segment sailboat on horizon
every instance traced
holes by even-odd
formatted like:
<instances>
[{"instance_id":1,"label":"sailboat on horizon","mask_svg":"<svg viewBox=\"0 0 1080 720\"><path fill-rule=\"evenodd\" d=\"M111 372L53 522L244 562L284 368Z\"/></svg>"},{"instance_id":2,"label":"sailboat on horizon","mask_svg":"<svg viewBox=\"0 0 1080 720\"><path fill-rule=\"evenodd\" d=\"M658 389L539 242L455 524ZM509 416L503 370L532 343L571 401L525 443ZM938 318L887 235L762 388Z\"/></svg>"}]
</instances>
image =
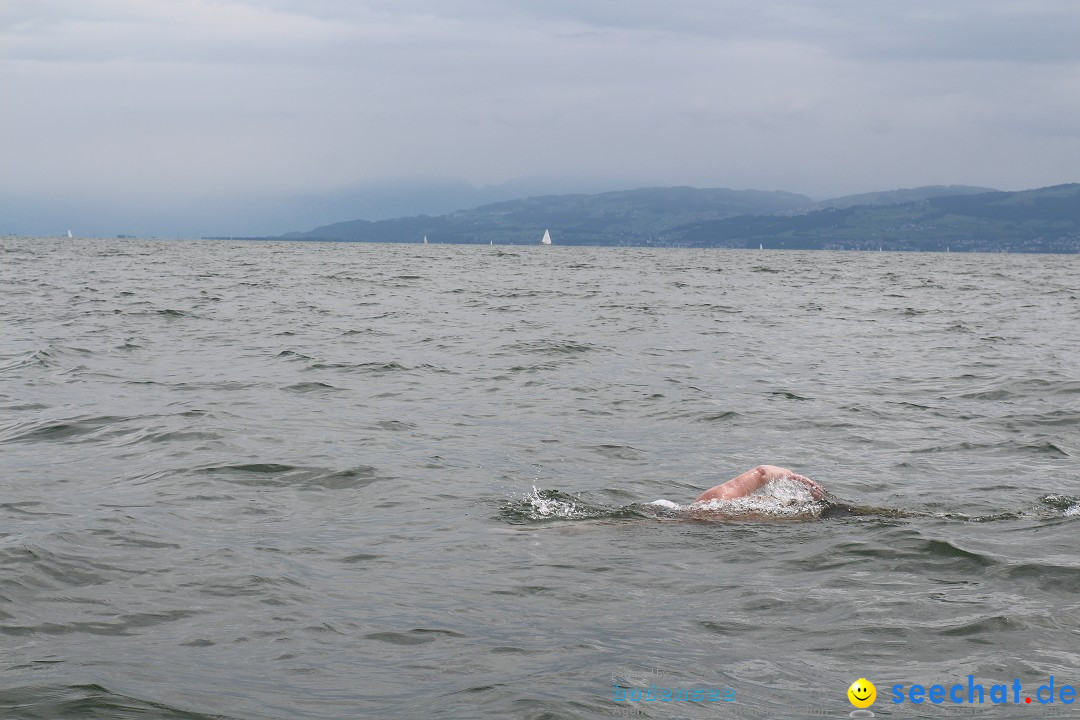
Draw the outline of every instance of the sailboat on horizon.
<instances>
[{"instance_id":1,"label":"sailboat on horizon","mask_svg":"<svg viewBox=\"0 0 1080 720\"><path fill-rule=\"evenodd\" d=\"M542 245L552 245L552 240L548 229L545 229L545 232L539 244Z\"/></svg>"},{"instance_id":2,"label":"sailboat on horizon","mask_svg":"<svg viewBox=\"0 0 1080 720\"><path fill-rule=\"evenodd\" d=\"M423 244L429 244L428 241L427 237L428 236L424 235L423 240Z\"/></svg>"},{"instance_id":3,"label":"sailboat on horizon","mask_svg":"<svg viewBox=\"0 0 1080 720\"><path fill-rule=\"evenodd\" d=\"M73 235L71 230L69 229L67 232L67 237L69 238L73 238Z\"/></svg>"}]
</instances>

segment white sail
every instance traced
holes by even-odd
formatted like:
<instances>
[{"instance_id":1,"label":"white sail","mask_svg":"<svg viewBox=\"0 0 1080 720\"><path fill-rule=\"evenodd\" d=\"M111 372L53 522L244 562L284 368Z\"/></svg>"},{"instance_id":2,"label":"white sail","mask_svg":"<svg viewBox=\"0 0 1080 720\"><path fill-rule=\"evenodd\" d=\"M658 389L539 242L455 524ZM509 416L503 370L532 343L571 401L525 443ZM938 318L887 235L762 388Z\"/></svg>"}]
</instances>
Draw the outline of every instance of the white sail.
<instances>
[{"instance_id":1,"label":"white sail","mask_svg":"<svg viewBox=\"0 0 1080 720\"><path fill-rule=\"evenodd\" d=\"M73 235L71 230L69 229L67 232L67 237L69 238L73 238Z\"/></svg>"},{"instance_id":2,"label":"white sail","mask_svg":"<svg viewBox=\"0 0 1080 720\"><path fill-rule=\"evenodd\" d=\"M428 244L428 240L426 234L423 239L423 244Z\"/></svg>"},{"instance_id":3,"label":"white sail","mask_svg":"<svg viewBox=\"0 0 1080 720\"><path fill-rule=\"evenodd\" d=\"M541 245L551 245L552 241L550 235L549 230L545 229L544 235L540 242Z\"/></svg>"}]
</instances>

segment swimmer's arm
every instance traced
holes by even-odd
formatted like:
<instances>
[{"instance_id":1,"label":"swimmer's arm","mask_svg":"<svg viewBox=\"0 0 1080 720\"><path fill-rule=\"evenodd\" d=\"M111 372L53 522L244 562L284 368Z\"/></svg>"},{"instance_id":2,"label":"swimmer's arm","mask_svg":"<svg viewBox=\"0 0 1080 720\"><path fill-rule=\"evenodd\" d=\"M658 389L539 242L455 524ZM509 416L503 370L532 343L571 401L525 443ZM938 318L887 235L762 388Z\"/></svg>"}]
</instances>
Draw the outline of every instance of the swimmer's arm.
<instances>
[{"instance_id":1,"label":"swimmer's arm","mask_svg":"<svg viewBox=\"0 0 1080 720\"><path fill-rule=\"evenodd\" d=\"M795 473L790 470L776 466L761 465L738 476L722 484L709 489L700 495L694 502L707 502L713 500L729 500L747 496L752 494L771 481L783 478L788 478L804 484L810 491L813 497L817 500L823 499L825 493L823 488L811 479Z\"/></svg>"},{"instance_id":2,"label":"swimmer's arm","mask_svg":"<svg viewBox=\"0 0 1080 720\"><path fill-rule=\"evenodd\" d=\"M730 500L749 495L755 492L769 482L767 466L758 466L704 492L694 502L706 502L714 500Z\"/></svg>"}]
</instances>

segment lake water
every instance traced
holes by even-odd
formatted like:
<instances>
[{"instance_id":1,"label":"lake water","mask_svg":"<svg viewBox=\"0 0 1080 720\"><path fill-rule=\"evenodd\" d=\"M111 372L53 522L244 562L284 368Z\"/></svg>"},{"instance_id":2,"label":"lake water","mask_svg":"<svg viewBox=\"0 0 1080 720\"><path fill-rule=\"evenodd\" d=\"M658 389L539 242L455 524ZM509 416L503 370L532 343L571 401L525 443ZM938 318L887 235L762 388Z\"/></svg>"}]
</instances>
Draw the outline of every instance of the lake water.
<instances>
[{"instance_id":1,"label":"lake water","mask_svg":"<svg viewBox=\"0 0 1080 720\"><path fill-rule=\"evenodd\" d=\"M1077 717L1059 694L1080 675L1080 256L989 255L3 239L0 293L0 718L584 718L849 717L847 687L861 676L878 685L878 717ZM760 463L788 466L824 484L834 505L862 508L856 515L821 518L691 518L647 504L661 498L684 506L704 489ZM892 703L892 686L969 683L1009 685L1008 704ZM637 700L653 687L714 690L713 699ZM1039 707L1034 693L1054 676L1056 703Z\"/></svg>"}]
</instances>

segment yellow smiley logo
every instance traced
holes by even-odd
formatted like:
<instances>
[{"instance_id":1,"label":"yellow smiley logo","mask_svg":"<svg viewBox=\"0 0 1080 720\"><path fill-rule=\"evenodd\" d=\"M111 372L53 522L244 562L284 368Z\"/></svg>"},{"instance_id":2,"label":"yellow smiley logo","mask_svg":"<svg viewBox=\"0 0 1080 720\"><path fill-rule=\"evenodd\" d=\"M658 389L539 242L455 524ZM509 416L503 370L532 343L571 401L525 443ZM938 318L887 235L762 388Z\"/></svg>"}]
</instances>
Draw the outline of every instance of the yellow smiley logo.
<instances>
[{"instance_id":1,"label":"yellow smiley logo","mask_svg":"<svg viewBox=\"0 0 1080 720\"><path fill-rule=\"evenodd\" d=\"M847 692L849 700L854 707L861 708L867 708L875 702L876 698L876 689L874 685L864 678L860 678L851 684Z\"/></svg>"}]
</instances>

